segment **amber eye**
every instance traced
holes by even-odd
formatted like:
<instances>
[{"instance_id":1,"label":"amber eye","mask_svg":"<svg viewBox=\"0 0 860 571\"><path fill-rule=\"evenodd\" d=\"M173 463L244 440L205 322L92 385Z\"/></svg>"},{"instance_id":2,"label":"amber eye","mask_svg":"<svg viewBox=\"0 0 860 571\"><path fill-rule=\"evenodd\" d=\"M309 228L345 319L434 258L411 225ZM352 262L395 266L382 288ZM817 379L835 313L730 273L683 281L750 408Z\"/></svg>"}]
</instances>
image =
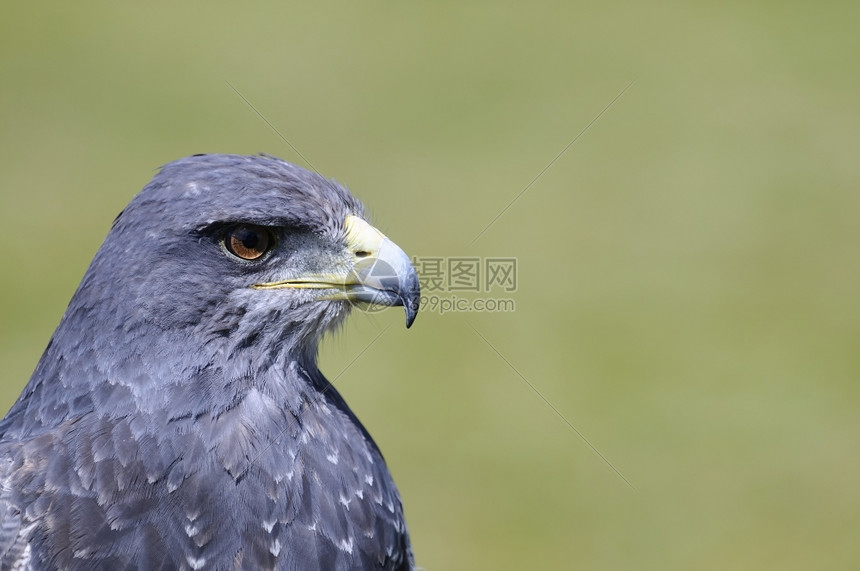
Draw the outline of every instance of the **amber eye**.
<instances>
[{"instance_id":1,"label":"amber eye","mask_svg":"<svg viewBox=\"0 0 860 571\"><path fill-rule=\"evenodd\" d=\"M263 227L251 225L238 225L227 231L224 240L224 244L228 252L244 260L256 260L265 254L273 241L269 230Z\"/></svg>"}]
</instances>

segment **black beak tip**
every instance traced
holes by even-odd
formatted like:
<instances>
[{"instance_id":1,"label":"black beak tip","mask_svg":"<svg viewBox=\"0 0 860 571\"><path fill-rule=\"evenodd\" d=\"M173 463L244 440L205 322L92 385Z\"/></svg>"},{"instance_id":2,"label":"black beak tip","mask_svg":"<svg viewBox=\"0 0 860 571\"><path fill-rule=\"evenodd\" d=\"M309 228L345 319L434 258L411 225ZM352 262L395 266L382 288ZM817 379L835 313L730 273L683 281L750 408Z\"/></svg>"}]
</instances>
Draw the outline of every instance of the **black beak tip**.
<instances>
[{"instance_id":1,"label":"black beak tip","mask_svg":"<svg viewBox=\"0 0 860 571\"><path fill-rule=\"evenodd\" d=\"M406 328L410 328L417 316L419 309L421 296L420 295L420 286L417 276L413 270L410 274L408 280L408 284L403 289L404 294L400 297L405 310L406 316Z\"/></svg>"},{"instance_id":2,"label":"black beak tip","mask_svg":"<svg viewBox=\"0 0 860 571\"><path fill-rule=\"evenodd\" d=\"M409 312L407 309L406 316L406 328L409 329L412 325L417 315L417 312Z\"/></svg>"}]
</instances>

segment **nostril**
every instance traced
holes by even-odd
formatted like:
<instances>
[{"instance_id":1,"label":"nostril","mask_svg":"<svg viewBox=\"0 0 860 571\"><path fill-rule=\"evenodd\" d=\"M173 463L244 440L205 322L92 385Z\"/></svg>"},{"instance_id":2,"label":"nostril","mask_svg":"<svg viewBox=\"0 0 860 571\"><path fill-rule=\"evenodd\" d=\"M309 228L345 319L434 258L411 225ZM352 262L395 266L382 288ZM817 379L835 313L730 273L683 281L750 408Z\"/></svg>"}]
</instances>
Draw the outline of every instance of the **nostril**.
<instances>
[{"instance_id":1,"label":"nostril","mask_svg":"<svg viewBox=\"0 0 860 571\"><path fill-rule=\"evenodd\" d=\"M361 258L367 257L370 256L370 252L362 250L360 250L355 252L356 257Z\"/></svg>"}]
</instances>

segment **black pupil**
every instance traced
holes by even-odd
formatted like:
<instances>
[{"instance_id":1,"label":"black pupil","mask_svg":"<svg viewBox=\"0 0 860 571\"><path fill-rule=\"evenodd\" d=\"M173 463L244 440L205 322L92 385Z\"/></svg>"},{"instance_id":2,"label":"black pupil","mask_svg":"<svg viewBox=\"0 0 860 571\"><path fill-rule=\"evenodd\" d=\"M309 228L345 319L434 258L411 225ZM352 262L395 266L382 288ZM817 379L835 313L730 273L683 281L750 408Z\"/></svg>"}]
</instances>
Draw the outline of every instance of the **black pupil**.
<instances>
[{"instance_id":1,"label":"black pupil","mask_svg":"<svg viewBox=\"0 0 860 571\"><path fill-rule=\"evenodd\" d=\"M245 248L252 250L256 249L261 240L258 232L247 228L243 228L238 231L236 236Z\"/></svg>"}]
</instances>

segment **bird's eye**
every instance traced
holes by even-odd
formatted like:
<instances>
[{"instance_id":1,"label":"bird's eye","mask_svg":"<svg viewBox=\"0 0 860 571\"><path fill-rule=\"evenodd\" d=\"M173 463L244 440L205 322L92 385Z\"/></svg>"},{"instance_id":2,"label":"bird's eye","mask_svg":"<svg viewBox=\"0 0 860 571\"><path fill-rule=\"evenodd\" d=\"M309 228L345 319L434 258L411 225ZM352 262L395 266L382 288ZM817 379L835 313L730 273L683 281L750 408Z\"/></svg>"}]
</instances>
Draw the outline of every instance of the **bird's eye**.
<instances>
[{"instance_id":1,"label":"bird's eye","mask_svg":"<svg viewBox=\"0 0 860 571\"><path fill-rule=\"evenodd\" d=\"M273 240L270 231L264 227L243 224L233 227L227 231L224 239L224 245L228 252L237 257L246 260L254 260L258 259L266 253L272 244Z\"/></svg>"}]
</instances>

